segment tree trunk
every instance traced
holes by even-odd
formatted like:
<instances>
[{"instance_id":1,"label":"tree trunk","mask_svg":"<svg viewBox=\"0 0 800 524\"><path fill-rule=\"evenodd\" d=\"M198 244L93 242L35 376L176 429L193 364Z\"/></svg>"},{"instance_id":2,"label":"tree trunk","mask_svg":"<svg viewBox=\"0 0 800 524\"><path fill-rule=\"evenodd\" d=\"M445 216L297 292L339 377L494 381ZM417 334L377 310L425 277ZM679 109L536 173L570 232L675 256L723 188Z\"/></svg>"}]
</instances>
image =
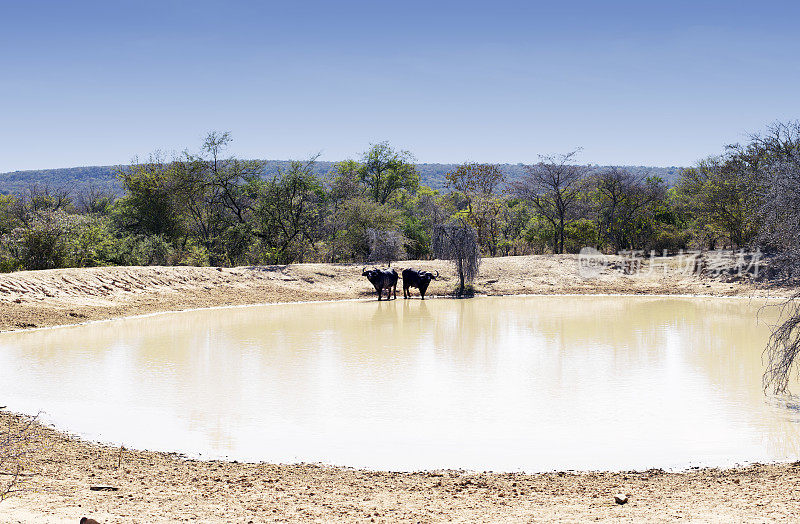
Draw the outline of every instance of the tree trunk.
<instances>
[{"instance_id":1,"label":"tree trunk","mask_svg":"<svg viewBox=\"0 0 800 524\"><path fill-rule=\"evenodd\" d=\"M465 291L465 278L463 268L463 261L459 258L458 264L458 268L460 283L458 294L459 296L463 296Z\"/></svg>"}]
</instances>

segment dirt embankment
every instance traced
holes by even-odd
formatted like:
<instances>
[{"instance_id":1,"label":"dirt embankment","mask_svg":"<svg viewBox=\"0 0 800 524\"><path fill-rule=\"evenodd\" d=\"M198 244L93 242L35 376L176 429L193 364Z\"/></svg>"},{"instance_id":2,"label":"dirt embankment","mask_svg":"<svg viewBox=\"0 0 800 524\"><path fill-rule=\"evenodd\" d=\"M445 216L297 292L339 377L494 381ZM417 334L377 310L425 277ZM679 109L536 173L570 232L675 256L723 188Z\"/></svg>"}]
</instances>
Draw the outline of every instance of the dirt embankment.
<instances>
[{"instance_id":1,"label":"dirt embankment","mask_svg":"<svg viewBox=\"0 0 800 524\"><path fill-rule=\"evenodd\" d=\"M188 267L109 267L20 272L0 275L0 331L68 324L157 312L216 306L278 302L364 298L375 294L361 272L362 266L349 264L294 264L296 265L225 268ZM749 283L728 278L701 278L691 273L675 258L666 267L644 268L634 274L624 274L619 257L607 257L608 265L594 278L585 278L580 274L578 257L574 255L543 255L484 259L475 287L477 292L492 295L510 294L597 293L744 295L762 294L785 295L785 290L762 290ZM428 295L447 295L456 287L457 281L451 264L443 261L403 261L396 266L421 268L441 272L441 278L431 284Z\"/></svg>"},{"instance_id":2,"label":"dirt embankment","mask_svg":"<svg viewBox=\"0 0 800 524\"><path fill-rule=\"evenodd\" d=\"M291 465L186 460L174 454L124 450L81 441L47 428L41 428L36 451L27 465L26 491L0 503L0 523L77 523L84 514L104 523L197 522L540 522L567 521L660 522L686 520L705 522L796 522L800 513L800 464L759 465L721 470L702 469L673 474L658 470L639 472L557 472L530 475L444 471L409 473L377 472L303 464ZM0 411L0 425L15 423L19 417ZM629 495L629 503L620 506L613 500L616 493ZM115 491L92 491L91 486L111 486Z\"/></svg>"},{"instance_id":3,"label":"dirt embankment","mask_svg":"<svg viewBox=\"0 0 800 524\"><path fill-rule=\"evenodd\" d=\"M473 473L457 471L407 473L377 472L309 465L285 465L186 460L174 454L125 450L83 441L39 425L33 453L26 463L26 492L0 503L0 522L77 523L83 514L104 522L443 522L530 522L610 520L628 522L691 520L714 522L796 521L800 513L800 464L758 465L723 470L703 469L674 474L661 471L524 474ZM0 330L59 325L145 313L222 305L370 297L370 287L356 265L301 264L284 267L222 268L122 267L24 272L0 275ZM608 258L609 265L594 279L581 277L576 256L532 256L485 259L476 286L478 292L490 294L556 293L622 293L787 296L792 290L763 290L748 282L726 278L699 278L677 263L629 276L620 271L620 260ZM441 271L442 278L432 284L429 294L447 294L457 285L451 266L438 260L398 264ZM0 410L0 428L14 427L21 417ZM631 495L625 506L613 502L616 492ZM116 491L91 491L97 485L111 485ZM0 466L0 487L10 472Z\"/></svg>"}]
</instances>

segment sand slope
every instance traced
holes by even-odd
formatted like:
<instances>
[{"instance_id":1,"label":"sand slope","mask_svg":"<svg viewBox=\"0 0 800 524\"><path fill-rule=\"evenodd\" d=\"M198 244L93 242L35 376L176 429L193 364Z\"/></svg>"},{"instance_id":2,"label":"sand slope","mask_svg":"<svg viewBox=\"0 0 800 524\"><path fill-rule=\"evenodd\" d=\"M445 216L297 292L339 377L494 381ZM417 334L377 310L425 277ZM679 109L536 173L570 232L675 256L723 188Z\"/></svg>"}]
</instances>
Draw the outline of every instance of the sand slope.
<instances>
[{"instance_id":1,"label":"sand slope","mask_svg":"<svg viewBox=\"0 0 800 524\"><path fill-rule=\"evenodd\" d=\"M760 465L723 470L705 469L672 474L658 470L624 473L596 473L500 474L451 471L415 473L374 472L312 465L276 465L184 460L173 454L131 451L114 448L82 442L46 428L41 433L39 450L30 464L29 492L0 503L0 523L76 523L85 514L107 523L204 521L208 522L580 522L584 521L657 522L688 520L699 522L796 522L800 517L800 464ZM630 494L630 502L622 507L612 500L617 493ZM90 491L91 485L112 485L120 491ZM0 423L14 422L17 416L0 413Z\"/></svg>"},{"instance_id":2,"label":"sand slope","mask_svg":"<svg viewBox=\"0 0 800 524\"><path fill-rule=\"evenodd\" d=\"M362 298L374 297L374 290L361 274L362 266L349 264L296 264L287 266L270 266L223 268L191 267L110 267L18 272L0 275L0 331L67 324L138 314L203 307L276 302ZM757 293L786 294L781 290L761 290L750 284L725 278L701 278L684 272L676 260L673 266L633 275L622 274L618 257L608 257L610 265L596 278L583 278L578 272L578 259L576 255L485 258L475 287L478 292L488 294L619 293L745 295ZM401 261L396 267L416 267L441 272L441 278L431 284L428 295L448 294L456 287L457 281L451 264L444 261Z\"/></svg>"}]
</instances>

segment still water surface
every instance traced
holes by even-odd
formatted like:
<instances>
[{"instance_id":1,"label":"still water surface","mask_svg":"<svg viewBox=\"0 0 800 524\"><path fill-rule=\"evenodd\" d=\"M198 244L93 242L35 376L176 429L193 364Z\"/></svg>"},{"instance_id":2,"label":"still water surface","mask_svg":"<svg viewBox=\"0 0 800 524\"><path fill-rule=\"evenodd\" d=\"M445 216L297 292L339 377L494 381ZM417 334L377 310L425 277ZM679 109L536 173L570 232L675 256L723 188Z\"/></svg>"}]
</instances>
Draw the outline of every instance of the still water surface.
<instances>
[{"instance_id":1,"label":"still water surface","mask_svg":"<svg viewBox=\"0 0 800 524\"><path fill-rule=\"evenodd\" d=\"M279 462L316 462L382 469L459 468L502 471L671 468L799 458L800 425L796 408L764 395L760 387L761 351L778 312L747 300L649 297L553 296L323 303L259 306L187 312L23 333L0 334L0 400L14 410L31 413L43 411L45 420L85 437L133 447L183 452L193 456Z\"/></svg>"}]
</instances>

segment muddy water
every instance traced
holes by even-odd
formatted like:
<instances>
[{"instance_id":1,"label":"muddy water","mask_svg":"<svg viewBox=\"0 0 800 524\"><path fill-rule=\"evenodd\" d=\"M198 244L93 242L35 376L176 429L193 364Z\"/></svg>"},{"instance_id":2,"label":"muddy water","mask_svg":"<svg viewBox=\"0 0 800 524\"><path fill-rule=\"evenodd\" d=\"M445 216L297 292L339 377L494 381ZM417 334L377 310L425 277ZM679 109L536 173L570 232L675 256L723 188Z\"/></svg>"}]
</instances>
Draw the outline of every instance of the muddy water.
<instances>
[{"instance_id":1,"label":"muddy water","mask_svg":"<svg viewBox=\"0 0 800 524\"><path fill-rule=\"evenodd\" d=\"M379 469L458 468L501 471L506 470L677 468L799 458L800 432L796 407L765 396L760 387L762 349L776 312L745 300L639 297L502 297L467 300L395 300L263 306L189 312L0 336L0 403L21 412L43 411L45 420L84 437L133 447L183 452L194 456L277 462L313 461Z\"/></svg>"}]
</instances>

